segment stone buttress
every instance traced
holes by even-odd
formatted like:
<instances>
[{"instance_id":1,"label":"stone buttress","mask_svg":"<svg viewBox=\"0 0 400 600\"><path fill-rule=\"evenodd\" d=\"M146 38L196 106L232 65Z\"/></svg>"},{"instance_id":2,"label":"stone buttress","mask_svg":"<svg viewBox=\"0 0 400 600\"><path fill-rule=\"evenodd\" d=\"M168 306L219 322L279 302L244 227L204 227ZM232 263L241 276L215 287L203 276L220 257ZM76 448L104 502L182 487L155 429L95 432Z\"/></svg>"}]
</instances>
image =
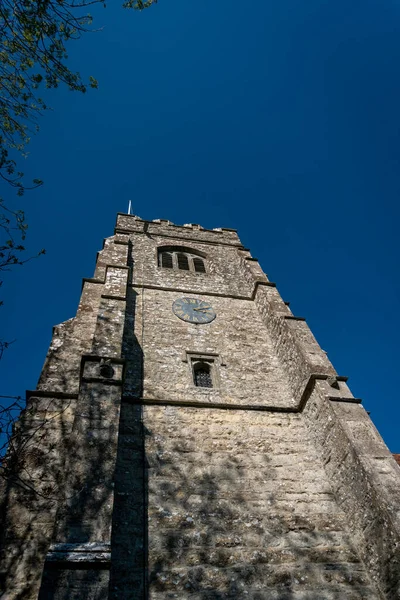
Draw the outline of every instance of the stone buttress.
<instances>
[{"instance_id":1,"label":"stone buttress","mask_svg":"<svg viewBox=\"0 0 400 600\"><path fill-rule=\"evenodd\" d=\"M27 393L27 407L19 420L9 461L11 475L2 484L2 509L0 591L3 600L165 600L220 600L227 598L258 600L398 600L400 596L400 470L365 411L317 343L303 318L296 317L233 230L207 230L197 225L176 226L166 220L146 221L134 216L119 214L114 236L105 240L93 279L85 279L76 317L56 327L37 389ZM204 324L180 318L171 310L176 299L202 301L217 317ZM196 385L195 365L203 365L212 375L207 386ZM202 259L204 270L195 271L193 257ZM164 251L174 258L170 265L159 258ZM189 257L190 269L186 264L177 254Z\"/></svg>"}]
</instances>

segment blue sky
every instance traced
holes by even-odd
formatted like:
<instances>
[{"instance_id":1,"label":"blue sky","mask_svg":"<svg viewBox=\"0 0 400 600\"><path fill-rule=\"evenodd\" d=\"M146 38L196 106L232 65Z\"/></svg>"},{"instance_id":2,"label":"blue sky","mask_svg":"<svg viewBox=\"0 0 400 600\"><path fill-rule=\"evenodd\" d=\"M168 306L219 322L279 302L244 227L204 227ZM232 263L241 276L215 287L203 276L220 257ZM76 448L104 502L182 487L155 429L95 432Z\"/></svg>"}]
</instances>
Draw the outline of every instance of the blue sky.
<instances>
[{"instance_id":1,"label":"blue sky","mask_svg":"<svg viewBox=\"0 0 400 600\"><path fill-rule=\"evenodd\" d=\"M304 317L341 376L346 374L355 396L360 397L391 450L400 452L398 387L400 298L398 237L400 177L400 5L393 1L294 1L268 2L160 0L158 4L143 13L122 10L117 3L94 11L97 31L70 45L70 65L87 79L91 74L99 80L99 89L81 95L61 89L46 93L46 101L54 108L41 119L41 132L31 141L29 158L21 165L28 177L42 177L46 185L22 199L30 225L28 245L32 252L45 246L48 254L6 275L2 291L5 304L1 311L3 337L16 340L0 363L1 394L20 394L35 387L48 347L52 326L75 315L83 277L92 277L97 252L106 236L112 235L116 213L127 209L128 199L132 199L134 212L145 219L167 218L178 224L195 222L207 227L236 227L244 244L250 248L296 314Z\"/></svg>"}]
</instances>

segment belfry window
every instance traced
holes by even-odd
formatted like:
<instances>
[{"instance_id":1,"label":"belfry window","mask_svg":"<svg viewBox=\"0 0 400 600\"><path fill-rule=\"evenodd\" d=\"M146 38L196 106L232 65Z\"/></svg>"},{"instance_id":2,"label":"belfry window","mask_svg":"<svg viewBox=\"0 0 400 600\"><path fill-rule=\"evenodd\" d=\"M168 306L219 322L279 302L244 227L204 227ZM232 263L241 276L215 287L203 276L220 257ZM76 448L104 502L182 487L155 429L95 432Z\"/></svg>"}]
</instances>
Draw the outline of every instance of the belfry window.
<instances>
[{"instance_id":1,"label":"belfry window","mask_svg":"<svg viewBox=\"0 0 400 600\"><path fill-rule=\"evenodd\" d=\"M159 265L165 268L173 268L173 255L169 252L161 252L159 258Z\"/></svg>"},{"instance_id":2,"label":"belfry window","mask_svg":"<svg viewBox=\"0 0 400 600\"><path fill-rule=\"evenodd\" d=\"M163 247L158 249L158 267L167 268L177 270L188 271L196 273L207 273L205 258L196 250L192 250L188 248L180 247Z\"/></svg>"},{"instance_id":3,"label":"belfry window","mask_svg":"<svg viewBox=\"0 0 400 600\"><path fill-rule=\"evenodd\" d=\"M205 361L197 361L199 362L194 362L193 367L193 377L194 383L196 387L213 388L212 376L211 372L212 368L211 364Z\"/></svg>"},{"instance_id":4,"label":"belfry window","mask_svg":"<svg viewBox=\"0 0 400 600\"><path fill-rule=\"evenodd\" d=\"M197 272L205 272L205 267L204 262L201 258L195 257L193 258L193 262L194 270Z\"/></svg>"},{"instance_id":5,"label":"belfry window","mask_svg":"<svg viewBox=\"0 0 400 600\"><path fill-rule=\"evenodd\" d=\"M189 258L187 254L183 253L179 253L178 252L177 257L178 268L182 270L189 270Z\"/></svg>"}]
</instances>

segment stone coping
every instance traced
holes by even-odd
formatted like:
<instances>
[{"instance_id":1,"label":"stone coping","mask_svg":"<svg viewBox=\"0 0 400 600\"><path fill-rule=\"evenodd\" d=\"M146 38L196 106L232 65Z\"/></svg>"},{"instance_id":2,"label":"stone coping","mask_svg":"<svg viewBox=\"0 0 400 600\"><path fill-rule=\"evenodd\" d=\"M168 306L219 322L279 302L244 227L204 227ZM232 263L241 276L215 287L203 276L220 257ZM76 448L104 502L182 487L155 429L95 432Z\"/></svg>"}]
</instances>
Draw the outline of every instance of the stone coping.
<instances>
[{"instance_id":1,"label":"stone coping","mask_svg":"<svg viewBox=\"0 0 400 600\"><path fill-rule=\"evenodd\" d=\"M111 544L102 542L90 542L88 543L56 543L51 545L46 557L46 562L55 563L96 563L107 564L111 562Z\"/></svg>"}]
</instances>

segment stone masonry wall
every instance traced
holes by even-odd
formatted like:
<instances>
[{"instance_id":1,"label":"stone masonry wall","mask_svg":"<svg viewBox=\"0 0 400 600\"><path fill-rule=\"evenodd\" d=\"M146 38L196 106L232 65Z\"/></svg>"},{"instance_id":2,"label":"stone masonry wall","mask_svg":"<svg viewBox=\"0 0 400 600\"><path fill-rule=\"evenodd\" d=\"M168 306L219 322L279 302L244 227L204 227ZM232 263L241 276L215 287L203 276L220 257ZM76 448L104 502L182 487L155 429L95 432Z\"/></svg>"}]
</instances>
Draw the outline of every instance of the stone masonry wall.
<instances>
[{"instance_id":1,"label":"stone masonry wall","mask_svg":"<svg viewBox=\"0 0 400 600\"><path fill-rule=\"evenodd\" d=\"M223 294L233 296L249 297L250 285L241 277L237 246L226 245L216 246L195 241L185 241L184 247L198 251L205 255L207 272L201 273L159 268L157 261L157 249L165 247L165 244L171 245L172 240L158 235L143 234L130 236L132 247L134 284L172 288L184 290L204 292L208 291L211 294ZM181 240L176 240L174 244L181 244Z\"/></svg>"},{"instance_id":2,"label":"stone masonry wall","mask_svg":"<svg viewBox=\"0 0 400 600\"><path fill-rule=\"evenodd\" d=\"M184 297L198 297L210 303L218 316L211 323L200 326L179 320L172 312L172 302L183 296L180 292L146 289L139 303L136 321L137 336L141 338L144 355L144 397L162 401L215 403L222 404L293 408L295 403L288 381L274 350L259 313L253 302L234 299L227 297L211 297L204 294L184 294ZM194 386L190 360L186 352L202 355L217 355L215 364L219 383L211 389ZM142 310L145 316L142 324Z\"/></svg>"},{"instance_id":3,"label":"stone masonry wall","mask_svg":"<svg viewBox=\"0 0 400 600\"><path fill-rule=\"evenodd\" d=\"M254 297L276 352L288 375L290 384L299 408L303 413L307 427L325 464L326 471L331 479L336 499L348 516L348 524L359 552L368 565L372 578L379 586L385 598L392 600L400 599L400 533L399 508L400 502L400 472L394 459L364 409L358 405L360 400L355 399L346 384L346 378L338 378L334 369L304 321L285 315L279 308L282 304L275 290L255 283ZM254 267L248 263L242 266L250 273ZM252 273L255 282L258 277L258 273Z\"/></svg>"},{"instance_id":4,"label":"stone masonry wall","mask_svg":"<svg viewBox=\"0 0 400 600\"><path fill-rule=\"evenodd\" d=\"M142 536L133 515L142 509L143 489L146 494L148 526L144 543L148 545L148 581L145 595L133 595L128 591L143 584L133 568L126 570L119 597L125 600L144 597L154 600L169 598L200 600L229 598L259 600L374 600L380 598L347 532L347 518L336 501L321 459L310 438L301 415L251 411L169 406L148 406L143 409L144 449L131 429L122 429L120 444L130 451L128 460L138 465L135 477L123 480L124 501L128 507L125 524L133 528L122 536L126 556L131 551L133 567ZM125 424L134 423L137 406L125 407ZM140 471L140 457L145 452L145 467ZM132 531L136 532L135 548L132 542Z\"/></svg>"}]
</instances>

